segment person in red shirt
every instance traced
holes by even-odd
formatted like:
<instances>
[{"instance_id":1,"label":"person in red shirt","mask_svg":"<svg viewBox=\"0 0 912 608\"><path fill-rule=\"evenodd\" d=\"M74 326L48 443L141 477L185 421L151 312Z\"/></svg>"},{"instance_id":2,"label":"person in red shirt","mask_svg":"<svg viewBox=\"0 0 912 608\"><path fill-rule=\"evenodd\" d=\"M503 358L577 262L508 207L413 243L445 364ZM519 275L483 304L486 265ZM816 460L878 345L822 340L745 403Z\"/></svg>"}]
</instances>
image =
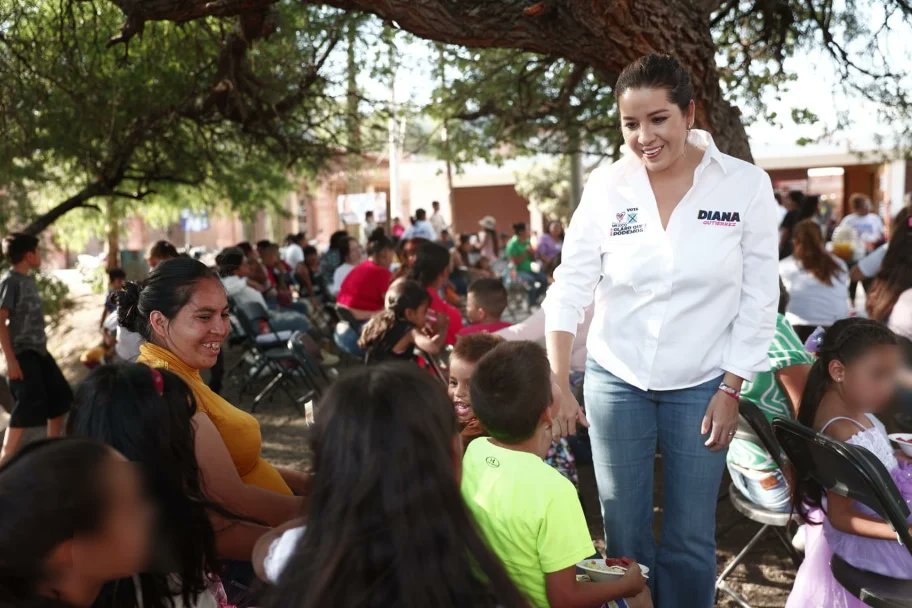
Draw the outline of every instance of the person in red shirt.
<instances>
[{"instance_id":1,"label":"person in red shirt","mask_svg":"<svg viewBox=\"0 0 912 608\"><path fill-rule=\"evenodd\" d=\"M459 331L458 335L463 336L478 333L494 333L511 325L501 320L503 314L508 304L508 295L501 279L483 278L475 281L470 285L467 296L466 315L471 324Z\"/></svg>"},{"instance_id":2,"label":"person in red shirt","mask_svg":"<svg viewBox=\"0 0 912 608\"><path fill-rule=\"evenodd\" d=\"M341 285L336 301L338 305L349 310L358 321L367 321L376 313L384 309L384 297L393 277L389 269L394 257L394 246L391 240L381 235L369 241L367 247L369 259L352 269Z\"/></svg>"},{"instance_id":3,"label":"person in red shirt","mask_svg":"<svg viewBox=\"0 0 912 608\"><path fill-rule=\"evenodd\" d=\"M436 318L437 327L442 333L443 325L446 322L446 344L451 345L455 344L457 335L464 325L459 309L445 302L440 295L440 289L447 282L450 272L451 257L447 249L437 243L425 242L418 250L414 265L411 270L409 278L415 280L428 290L431 297L431 304L430 309Z\"/></svg>"}]
</instances>

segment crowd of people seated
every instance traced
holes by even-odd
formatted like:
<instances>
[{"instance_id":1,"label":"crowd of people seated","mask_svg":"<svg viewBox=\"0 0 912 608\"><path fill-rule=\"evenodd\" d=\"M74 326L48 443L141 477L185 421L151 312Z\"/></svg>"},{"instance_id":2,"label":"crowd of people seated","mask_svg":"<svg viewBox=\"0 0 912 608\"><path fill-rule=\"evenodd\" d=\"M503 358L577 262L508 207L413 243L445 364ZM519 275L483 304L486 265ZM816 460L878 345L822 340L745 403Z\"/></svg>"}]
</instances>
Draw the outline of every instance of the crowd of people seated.
<instances>
[{"instance_id":1,"label":"crowd of people seated","mask_svg":"<svg viewBox=\"0 0 912 608\"><path fill-rule=\"evenodd\" d=\"M6 237L2 251L13 267L0 281L0 339L16 401L0 467L0 606L194 608L325 606L651 607L649 587L633 556L607 556L625 572L613 583L579 582L575 564L597 554L578 498L575 445L552 434L561 396L544 350L545 322L538 305L561 258L563 227L554 221L535 242L522 223L504 240L492 216L481 219L479 233L454 238L436 203L431 216L420 210L409 228L387 230L366 216L367 233L334 232L323 255L300 234L288 236L284 247L267 240L224 248L211 268L161 241L149 249L149 276L130 282L120 269L111 270L101 321L106 355L73 394L49 353L32 271L40 266L37 239L17 233ZM906 498L912 496L910 469L892 450L876 413L886 412L897 377L909 395L912 334L912 217L906 205L885 229L870 217L870 201L853 196L854 212L830 231L799 193L790 193L781 226L780 297L775 336L768 350L769 370L743 386L740 397L755 403L769 419L785 415L841 441L867 446L883 461ZM202 377L222 365L233 312L246 305L263 308L262 332L296 330L324 367L339 363L331 349L349 357L351 369L333 382L320 402L306 447L312 455L312 472L276 467L263 457L259 421L220 394L218 377ZM759 443L736 437L726 454L729 474L738 491L769 510L797 510L810 524L803 533L807 555L788 605L808 606L823 592L832 606L846 598L824 565L833 553L886 576L912 577L912 565L886 525L869 515L862 526L851 502L823 505L820 487L793 484ZM571 356L571 387L584 379L590 307L581 321ZM511 280L523 282L529 315L518 323L507 322ZM857 247L849 257L831 244L840 227L854 232ZM22 446L22 428L46 423L49 439ZM850 283L863 284L866 307L856 310Z\"/></svg>"}]
</instances>

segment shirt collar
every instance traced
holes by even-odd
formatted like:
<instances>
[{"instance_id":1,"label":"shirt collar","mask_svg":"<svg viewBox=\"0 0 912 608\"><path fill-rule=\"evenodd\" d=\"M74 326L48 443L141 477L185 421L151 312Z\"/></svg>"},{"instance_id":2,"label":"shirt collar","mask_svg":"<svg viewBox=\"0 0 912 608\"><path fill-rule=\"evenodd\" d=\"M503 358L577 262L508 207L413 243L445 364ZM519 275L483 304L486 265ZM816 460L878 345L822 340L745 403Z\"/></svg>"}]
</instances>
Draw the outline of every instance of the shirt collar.
<instances>
[{"instance_id":1,"label":"shirt collar","mask_svg":"<svg viewBox=\"0 0 912 608\"><path fill-rule=\"evenodd\" d=\"M704 157L699 166L704 166L710 162L715 161L723 172L727 174L728 169L725 157L715 144L712 136L709 132L699 129L690 129L688 135L687 142L705 151ZM626 161L626 165L624 174L628 175L643 167L642 161L625 145L623 151Z\"/></svg>"}]
</instances>

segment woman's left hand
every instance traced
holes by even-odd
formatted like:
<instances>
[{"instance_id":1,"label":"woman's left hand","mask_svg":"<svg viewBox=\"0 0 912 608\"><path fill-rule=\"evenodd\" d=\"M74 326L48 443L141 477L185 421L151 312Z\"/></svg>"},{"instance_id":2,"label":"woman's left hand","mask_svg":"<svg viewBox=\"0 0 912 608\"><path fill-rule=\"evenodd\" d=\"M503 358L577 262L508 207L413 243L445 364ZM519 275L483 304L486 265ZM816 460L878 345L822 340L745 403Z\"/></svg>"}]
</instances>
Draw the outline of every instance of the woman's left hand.
<instances>
[{"instance_id":1,"label":"woman's left hand","mask_svg":"<svg viewBox=\"0 0 912 608\"><path fill-rule=\"evenodd\" d=\"M717 451L726 448L731 443L738 425L738 418L739 412L738 401L718 390L710 401L701 425L701 435L711 433L705 444L711 451Z\"/></svg>"}]
</instances>

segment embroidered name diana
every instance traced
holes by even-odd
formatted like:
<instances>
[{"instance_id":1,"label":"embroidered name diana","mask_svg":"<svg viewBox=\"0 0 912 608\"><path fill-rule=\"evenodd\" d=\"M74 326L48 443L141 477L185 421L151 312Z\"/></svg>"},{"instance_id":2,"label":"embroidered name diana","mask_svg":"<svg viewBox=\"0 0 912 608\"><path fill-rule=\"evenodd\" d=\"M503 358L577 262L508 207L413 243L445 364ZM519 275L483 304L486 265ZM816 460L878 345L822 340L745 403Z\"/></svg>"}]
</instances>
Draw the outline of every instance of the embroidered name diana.
<instances>
[{"instance_id":1,"label":"embroidered name diana","mask_svg":"<svg viewBox=\"0 0 912 608\"><path fill-rule=\"evenodd\" d=\"M702 220L704 225L729 226L734 226L741 221L739 212L723 212L707 210L698 210L698 220Z\"/></svg>"}]
</instances>

